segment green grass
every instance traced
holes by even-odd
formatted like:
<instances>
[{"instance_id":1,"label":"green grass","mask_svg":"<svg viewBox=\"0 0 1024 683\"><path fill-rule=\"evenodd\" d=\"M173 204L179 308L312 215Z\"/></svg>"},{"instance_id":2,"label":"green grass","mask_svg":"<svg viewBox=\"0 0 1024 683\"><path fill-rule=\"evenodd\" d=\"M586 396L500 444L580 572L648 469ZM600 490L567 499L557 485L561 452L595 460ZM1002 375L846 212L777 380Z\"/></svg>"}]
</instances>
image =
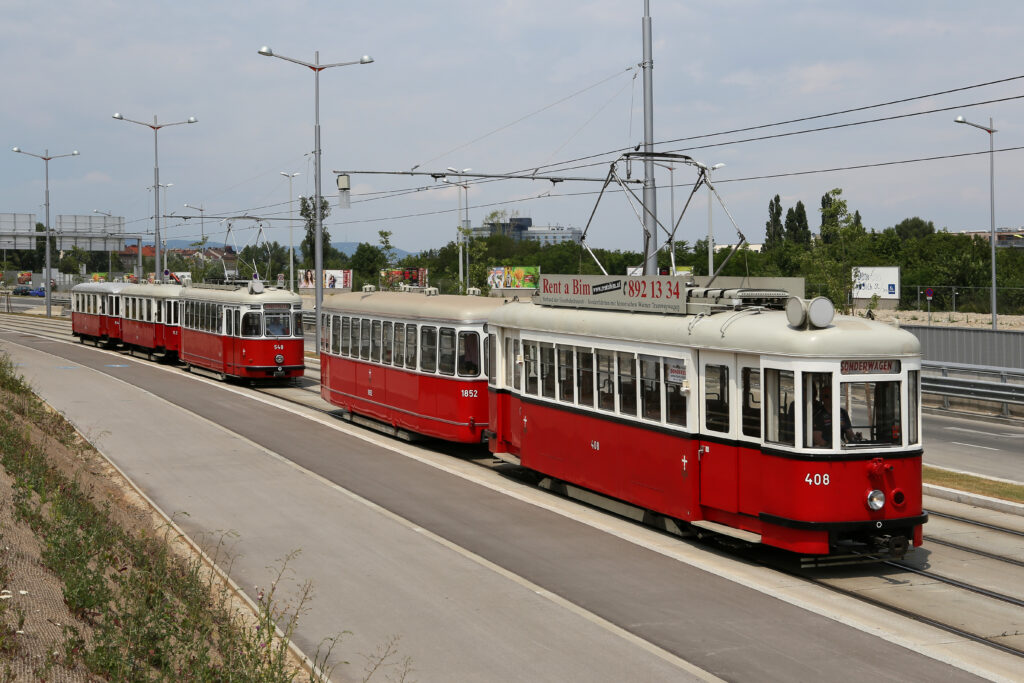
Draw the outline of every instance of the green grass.
<instances>
[{"instance_id":1,"label":"green grass","mask_svg":"<svg viewBox=\"0 0 1024 683\"><path fill-rule=\"evenodd\" d=\"M1024 485L1015 484L991 480L966 474L955 473L940 469L923 466L923 479L924 483L946 487L967 492L1006 500L1020 503L1024 503Z\"/></svg>"}]
</instances>

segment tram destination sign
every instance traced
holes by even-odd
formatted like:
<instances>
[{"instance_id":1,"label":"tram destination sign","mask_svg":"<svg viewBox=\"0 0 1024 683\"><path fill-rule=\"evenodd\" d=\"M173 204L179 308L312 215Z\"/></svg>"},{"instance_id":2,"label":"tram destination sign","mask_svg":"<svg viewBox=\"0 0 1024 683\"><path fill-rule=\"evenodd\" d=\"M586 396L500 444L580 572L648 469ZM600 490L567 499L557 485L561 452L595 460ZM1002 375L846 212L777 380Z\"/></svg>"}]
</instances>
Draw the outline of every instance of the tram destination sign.
<instances>
[{"instance_id":1,"label":"tram destination sign","mask_svg":"<svg viewBox=\"0 0 1024 683\"><path fill-rule=\"evenodd\" d=\"M685 314L687 309L687 292L683 279L664 276L618 276L541 274L535 301L542 305L654 313Z\"/></svg>"}]
</instances>

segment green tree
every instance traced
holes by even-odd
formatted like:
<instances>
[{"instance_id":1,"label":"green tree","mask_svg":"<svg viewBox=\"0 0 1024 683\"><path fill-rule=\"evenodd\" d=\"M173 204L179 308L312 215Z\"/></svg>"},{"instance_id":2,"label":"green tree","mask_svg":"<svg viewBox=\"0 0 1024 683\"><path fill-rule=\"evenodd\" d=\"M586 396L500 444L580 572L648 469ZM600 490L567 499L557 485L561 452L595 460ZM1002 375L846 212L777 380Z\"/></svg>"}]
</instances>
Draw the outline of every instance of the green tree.
<instances>
[{"instance_id":1,"label":"green tree","mask_svg":"<svg viewBox=\"0 0 1024 683\"><path fill-rule=\"evenodd\" d=\"M769 251L778 247L783 243L785 237L780 196L777 193L774 198L769 202L769 218L766 224L765 250Z\"/></svg>"},{"instance_id":2,"label":"green tree","mask_svg":"<svg viewBox=\"0 0 1024 683\"><path fill-rule=\"evenodd\" d=\"M798 201L795 206L787 211L784 227L785 235L787 241L797 244L810 244L811 238L805 207L802 201Z\"/></svg>"}]
</instances>

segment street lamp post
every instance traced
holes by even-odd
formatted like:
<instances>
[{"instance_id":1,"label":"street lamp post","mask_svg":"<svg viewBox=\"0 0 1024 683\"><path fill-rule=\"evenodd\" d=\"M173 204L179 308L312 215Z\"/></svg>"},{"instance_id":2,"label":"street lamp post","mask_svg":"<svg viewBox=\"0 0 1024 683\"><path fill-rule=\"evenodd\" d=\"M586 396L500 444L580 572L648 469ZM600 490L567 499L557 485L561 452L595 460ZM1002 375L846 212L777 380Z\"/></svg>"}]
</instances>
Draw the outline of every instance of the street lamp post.
<instances>
[{"instance_id":1,"label":"street lamp post","mask_svg":"<svg viewBox=\"0 0 1024 683\"><path fill-rule=\"evenodd\" d=\"M670 174L670 217L669 224L670 228L669 237L669 246L671 270L670 276L675 276L676 271L675 260L675 252L674 237L673 237L675 226L674 199L674 166L666 164L655 162L655 165L669 170Z\"/></svg>"},{"instance_id":2,"label":"street lamp post","mask_svg":"<svg viewBox=\"0 0 1024 683\"><path fill-rule=\"evenodd\" d=\"M201 205L197 206L186 203L184 206L185 208L189 208L200 212L201 216L201 242L205 242L205 208Z\"/></svg>"},{"instance_id":3,"label":"street lamp post","mask_svg":"<svg viewBox=\"0 0 1024 683\"><path fill-rule=\"evenodd\" d=\"M11 151L35 157L43 160L45 169L45 212L46 216L45 231L45 266L46 272L43 278L44 282L46 316L51 318L51 303L52 289L50 281L52 277L51 273L50 224L50 208L48 162L53 159L80 155L76 149L70 153L50 156L47 150L41 155L23 151L18 147L13 147Z\"/></svg>"},{"instance_id":4,"label":"street lamp post","mask_svg":"<svg viewBox=\"0 0 1024 683\"><path fill-rule=\"evenodd\" d=\"M961 116L957 116L954 122L968 125L984 131L989 134L990 146L990 215L991 279L991 295L992 329L997 331L997 300L996 277L996 237L994 203L994 134L996 130L993 126L993 122L991 117L988 127L967 121Z\"/></svg>"},{"instance_id":5,"label":"street lamp post","mask_svg":"<svg viewBox=\"0 0 1024 683\"><path fill-rule=\"evenodd\" d=\"M706 168L708 184L708 264L709 270L708 277L714 276L714 242L712 222L712 193L710 181L711 172L725 166L725 163L719 163Z\"/></svg>"},{"instance_id":6,"label":"street lamp post","mask_svg":"<svg viewBox=\"0 0 1024 683\"><path fill-rule=\"evenodd\" d=\"M298 172L293 173L281 172L279 174L289 179L289 274L289 291L295 292L294 281L294 241L293 237L294 217L293 195L292 193L294 177L301 174Z\"/></svg>"},{"instance_id":7,"label":"street lamp post","mask_svg":"<svg viewBox=\"0 0 1024 683\"><path fill-rule=\"evenodd\" d=\"M315 52L314 62L310 63L274 53L267 45L258 50L259 55L277 58L307 67L314 72L315 92L315 145L314 149L315 163L315 176L314 180L315 190L314 207L315 217L314 264L316 282L315 291L316 345L318 350L322 342L320 313L323 293L323 276L322 272L323 260L321 201L321 157L319 107L319 73L328 68L359 64L368 64L374 61L372 57L365 55L358 60L338 63L319 64L319 51Z\"/></svg>"},{"instance_id":8,"label":"street lamp post","mask_svg":"<svg viewBox=\"0 0 1024 683\"><path fill-rule=\"evenodd\" d=\"M161 128L170 126L195 123L197 119L193 116L184 121L171 123L159 124L156 114L153 118L153 124L126 118L119 113L114 113L112 118L152 128L154 135L154 202L155 206L154 214L155 269L158 282L162 280L162 272L160 268L160 226L159 189L160 185L159 178L158 151L158 133Z\"/></svg>"},{"instance_id":9,"label":"street lamp post","mask_svg":"<svg viewBox=\"0 0 1024 683\"><path fill-rule=\"evenodd\" d=\"M110 251L108 248L108 272L107 276L108 280L112 279L112 256ZM104 211L98 209L94 209L93 212L94 213L108 217L112 217L112 213Z\"/></svg>"},{"instance_id":10,"label":"street lamp post","mask_svg":"<svg viewBox=\"0 0 1024 683\"><path fill-rule=\"evenodd\" d=\"M463 220L462 213L462 208L461 193L457 189L457 195L459 199L459 207L457 219L459 227L457 234L457 243L459 255L459 283L461 292L467 291L469 278L468 245L466 249L465 263L466 267L465 277L464 278L463 265L464 260L463 251L463 243L464 239L463 230L468 222L468 183L464 180L460 182L444 180L450 184L455 185L463 190L465 194L465 220ZM447 170L452 173L458 175L462 175L472 170L471 168L465 168L460 171L452 167L448 167Z\"/></svg>"}]
</instances>

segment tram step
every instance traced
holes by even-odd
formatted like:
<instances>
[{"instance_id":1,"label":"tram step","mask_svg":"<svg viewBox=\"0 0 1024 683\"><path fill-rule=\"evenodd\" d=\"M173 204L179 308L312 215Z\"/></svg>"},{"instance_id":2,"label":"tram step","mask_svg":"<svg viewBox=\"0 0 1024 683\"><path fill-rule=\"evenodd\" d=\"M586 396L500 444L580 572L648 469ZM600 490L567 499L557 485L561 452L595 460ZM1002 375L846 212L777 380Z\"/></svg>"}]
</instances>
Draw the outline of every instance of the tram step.
<instances>
[{"instance_id":1,"label":"tram step","mask_svg":"<svg viewBox=\"0 0 1024 683\"><path fill-rule=\"evenodd\" d=\"M691 521L691 525L697 527L723 535L728 536L752 543L761 543L762 538L760 534L734 528L715 522L705 520Z\"/></svg>"}]
</instances>

